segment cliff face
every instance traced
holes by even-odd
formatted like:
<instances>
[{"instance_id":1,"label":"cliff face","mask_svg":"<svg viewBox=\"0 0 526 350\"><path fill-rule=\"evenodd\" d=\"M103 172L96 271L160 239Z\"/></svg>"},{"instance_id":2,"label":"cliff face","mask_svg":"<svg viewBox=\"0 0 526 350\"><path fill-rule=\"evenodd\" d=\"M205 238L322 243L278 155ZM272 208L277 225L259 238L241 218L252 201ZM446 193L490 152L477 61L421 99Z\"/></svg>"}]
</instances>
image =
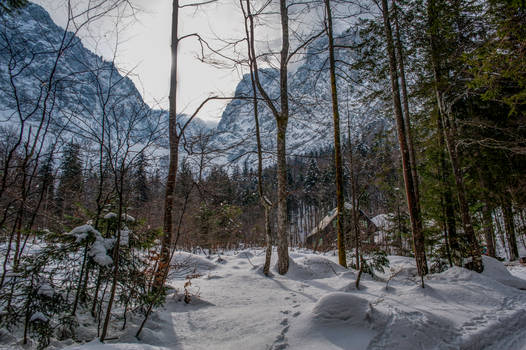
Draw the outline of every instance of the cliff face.
<instances>
[{"instance_id":1,"label":"cliff face","mask_svg":"<svg viewBox=\"0 0 526 350\"><path fill-rule=\"evenodd\" d=\"M328 54L326 49L327 39L323 38L316 41L306 53L302 64L293 72L289 74L289 90L290 116L287 134L287 147L289 155L300 155L333 145L333 123L331 97L329 80ZM389 122L375 106L368 106L356 103L357 97L365 87L348 82L358 80L355 72L340 64L338 83L339 104L341 119L342 140L348 137L348 118L351 125L351 136L354 141L368 142L366 137L390 126ZM254 163L256 156L255 126L252 99L238 99L228 104L217 127L217 135L215 141L218 147L233 149L232 145L241 144L222 158L221 162L232 161ZM275 149L276 127L274 117L265 102L260 100L258 104L260 126L263 146L267 154L272 154ZM271 98L279 105L279 71L272 69L262 69L260 73L262 84ZM253 93L249 74L245 75L236 90L236 97L251 97ZM340 44L355 45L360 39L356 34L346 32L338 40ZM351 63L354 59L350 50L342 51L338 55L337 59ZM267 159L267 164L272 162L272 157ZM345 76L349 79L344 80L341 76Z\"/></svg>"},{"instance_id":2,"label":"cliff face","mask_svg":"<svg viewBox=\"0 0 526 350\"><path fill-rule=\"evenodd\" d=\"M99 128L105 115L118 113L120 121L142 114L141 122L134 127L133 137L139 140L147 135L155 123L160 123L166 128L167 111L151 109L143 100L141 95L131 80L120 72L111 62L106 61L83 46L80 40L56 25L45 10L37 5L31 4L17 12L0 16L0 118L3 126L16 126L20 121L20 116L27 119L28 123L38 124L44 119L49 120L49 132L66 136L83 135ZM321 38L311 45L297 69L289 74L290 117L287 136L287 147L289 155L300 155L328 147L333 143L332 109L329 82L327 52L327 39ZM229 162L255 164L256 158L255 128L250 77L246 74L238 85L234 96L246 98L233 100L226 106L219 123L207 141L208 145L223 152L212 155L214 164L225 164ZM356 103L356 97L365 87L350 83L341 77L356 79L356 73L341 64L339 68L340 77L338 81L342 137L346 139L348 115L351 122L351 137L356 141L391 125L375 107ZM275 135L276 127L274 117L265 102L259 100L259 116L263 146L266 156L265 165L272 164L275 147ZM268 68L260 70L260 78L269 96L279 105L279 72L274 69ZM205 123L197 119L191 123L187 137L209 130ZM347 32L338 39L340 43L350 45L359 42L357 35ZM353 62L352 50L341 50L337 58L347 62ZM167 132L163 132L157 143L163 149L167 144Z\"/></svg>"}]
</instances>

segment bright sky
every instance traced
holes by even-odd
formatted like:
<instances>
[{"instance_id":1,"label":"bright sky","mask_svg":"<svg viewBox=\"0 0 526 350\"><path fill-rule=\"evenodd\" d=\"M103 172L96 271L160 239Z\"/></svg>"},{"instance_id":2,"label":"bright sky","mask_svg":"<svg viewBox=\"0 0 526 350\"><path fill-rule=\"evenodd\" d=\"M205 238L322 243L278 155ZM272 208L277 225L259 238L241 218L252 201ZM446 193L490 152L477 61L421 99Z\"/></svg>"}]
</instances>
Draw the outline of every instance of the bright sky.
<instances>
[{"instance_id":1,"label":"bright sky","mask_svg":"<svg viewBox=\"0 0 526 350\"><path fill-rule=\"evenodd\" d=\"M137 13L137 20L126 25L119 35L117 65L124 69L133 69L134 74L132 78L148 103L153 106L168 108L168 100L170 65L170 47L172 0L134 0L135 4L142 10ZM211 95L232 96L241 77L241 72L227 69L219 69L199 61L196 56L200 50L196 40L191 38L181 42L178 62L179 68L178 103L178 112L192 113L202 100ZM239 38L244 32L242 15L235 0L221 0L221 1L203 6L198 11L194 8L180 9L179 35L197 32L207 39L220 38ZM107 58L111 57L112 34L106 37L111 40L99 40L105 30L112 30L111 20L109 19L90 28L91 38L86 31L81 34L84 45ZM48 10L56 24L64 26L66 9L63 1L49 0L34 0ZM217 123L227 102L221 102L212 102L198 115L201 119Z\"/></svg>"}]
</instances>

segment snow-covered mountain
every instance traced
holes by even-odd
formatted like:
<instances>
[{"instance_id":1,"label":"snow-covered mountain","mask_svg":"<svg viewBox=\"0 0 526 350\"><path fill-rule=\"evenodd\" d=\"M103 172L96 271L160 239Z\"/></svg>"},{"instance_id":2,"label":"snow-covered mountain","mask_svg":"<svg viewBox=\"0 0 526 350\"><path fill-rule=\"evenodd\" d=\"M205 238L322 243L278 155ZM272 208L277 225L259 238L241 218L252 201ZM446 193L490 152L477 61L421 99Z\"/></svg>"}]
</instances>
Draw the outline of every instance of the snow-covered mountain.
<instances>
[{"instance_id":1,"label":"snow-covered mountain","mask_svg":"<svg viewBox=\"0 0 526 350\"><path fill-rule=\"evenodd\" d=\"M307 51L301 64L295 71L289 74L289 91L290 117L287 133L287 151L289 155L300 155L333 145L333 120L327 47L327 38L320 38ZM358 103L357 98L365 87L347 81L358 81L356 74L357 73L340 64L338 83L339 104L342 139L348 138L348 119L350 123L351 135L354 142L368 142L367 137L391 125L377 106ZM217 127L217 135L215 139L218 148L222 147L229 150L220 161L222 163L230 161L237 163L247 160L250 165L255 161L256 140L255 135L255 125L252 99L237 99L228 104ZM264 101L260 100L258 104L260 126L264 151L272 155L275 149L276 123L271 111ZM279 111L279 71L268 68L260 71L261 81L269 96L274 99ZM250 76L246 74L238 85L235 93L235 97L251 97L253 93ZM346 32L338 40L340 44L356 44L360 39L356 33ZM355 59L349 50L338 52L338 59L350 63ZM351 79L343 79L344 75Z\"/></svg>"},{"instance_id":2,"label":"snow-covered mountain","mask_svg":"<svg viewBox=\"0 0 526 350\"><path fill-rule=\"evenodd\" d=\"M34 128L43 122L47 129L47 139L79 137L96 141L100 137L104 118L106 123L106 133L113 129L115 133L132 128L132 135L138 142L152 133L156 132L156 143L162 147L167 143L166 125L168 112L162 110L154 109L147 105L135 85L125 72L121 72L114 64L93 53L84 46L79 38L55 24L45 9L38 5L31 4L15 12L0 14L0 126L4 127L11 126L16 130L23 120ZM194 134L208 126L197 118L190 127L189 134ZM186 116L181 116L181 120L185 120Z\"/></svg>"},{"instance_id":3,"label":"snow-covered mountain","mask_svg":"<svg viewBox=\"0 0 526 350\"><path fill-rule=\"evenodd\" d=\"M157 127L159 135L157 143L163 149L167 144L167 111L153 109L145 103L139 91L129 77L110 62L88 50L73 33L65 31L54 23L47 12L38 5L31 4L15 13L0 15L0 125L4 127L10 125L16 127L22 118L37 126L41 121L49 122L49 134L67 139L72 135L82 135L94 139L101 129L103 118L107 117L123 125L115 126L115 130L122 129L126 125L133 125L133 137L140 139ZM333 142L332 109L330 94L327 53L327 38L320 38L309 48L297 69L290 73L289 82L290 117L287 136L287 147L289 155L303 154L330 146ZM235 99L227 105L216 128L205 144L219 151L212 156L214 164L243 163L255 164L256 154L255 128L252 101L248 99ZM347 137L347 121L350 120L352 137L355 142L391 125L377 107L355 102L363 87L338 79L342 137ZM267 157L266 164L271 165L275 148L275 121L266 103L259 101L259 115L263 144ZM261 81L267 92L279 104L279 74L275 69L267 68L260 71ZM235 93L236 97L250 97L252 93L250 77L246 74L238 85ZM199 119L194 119L187 131L187 136L199 134L211 128ZM347 32L338 39L343 44L352 44L360 40L356 33ZM339 74L354 79L357 74L341 64ZM338 54L340 59L350 62L354 59L349 50L343 50Z\"/></svg>"}]
</instances>

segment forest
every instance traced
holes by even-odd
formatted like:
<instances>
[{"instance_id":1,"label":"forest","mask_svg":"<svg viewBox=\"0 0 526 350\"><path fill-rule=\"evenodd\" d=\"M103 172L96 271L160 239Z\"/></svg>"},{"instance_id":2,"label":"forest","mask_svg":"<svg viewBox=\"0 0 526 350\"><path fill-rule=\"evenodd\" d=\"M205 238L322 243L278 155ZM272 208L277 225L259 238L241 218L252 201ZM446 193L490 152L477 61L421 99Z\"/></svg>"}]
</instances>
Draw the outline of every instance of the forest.
<instances>
[{"instance_id":1,"label":"forest","mask_svg":"<svg viewBox=\"0 0 526 350\"><path fill-rule=\"evenodd\" d=\"M155 83L169 88L165 104L149 101L133 70L121 67L121 32L138 25L150 6L135 0L65 0L55 1L0 0L0 348L29 349L364 349L526 349L526 94L526 4L519 0L170 0L170 40L164 49L170 50L170 75ZM180 72L194 69L180 58L188 40L195 44L194 60L239 79L233 91L210 93L190 108L179 97L186 88ZM213 21L220 6L228 6L229 19L239 30L211 35L183 30L197 13ZM213 126L203 118L209 103L223 103ZM96 36L98 28L110 28L108 34ZM205 92L211 82L199 81Z\"/></svg>"}]
</instances>

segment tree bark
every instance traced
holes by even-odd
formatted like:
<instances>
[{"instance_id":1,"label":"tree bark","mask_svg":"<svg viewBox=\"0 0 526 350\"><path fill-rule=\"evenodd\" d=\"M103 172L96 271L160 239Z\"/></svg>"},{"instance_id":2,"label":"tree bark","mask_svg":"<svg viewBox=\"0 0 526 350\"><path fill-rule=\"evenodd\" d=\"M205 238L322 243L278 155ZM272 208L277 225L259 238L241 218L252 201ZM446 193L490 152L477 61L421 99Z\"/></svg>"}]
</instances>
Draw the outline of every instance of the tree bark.
<instances>
[{"instance_id":1,"label":"tree bark","mask_svg":"<svg viewBox=\"0 0 526 350\"><path fill-rule=\"evenodd\" d=\"M357 181L354 170L354 160L352 147L351 134L350 119L348 114L347 116L348 138L349 158L350 178L351 186L351 190L352 216L354 237L355 247L355 258L356 270L360 270L360 249L361 241L358 218L358 208L357 185Z\"/></svg>"},{"instance_id":2,"label":"tree bark","mask_svg":"<svg viewBox=\"0 0 526 350\"><path fill-rule=\"evenodd\" d=\"M288 270L289 265L288 246L288 239L287 228L288 224L287 211L287 179L286 156L286 144L285 139L286 135L287 119L280 118L277 123L278 127L277 134L277 184L278 188L277 223L277 233L278 273L284 275Z\"/></svg>"},{"instance_id":3,"label":"tree bark","mask_svg":"<svg viewBox=\"0 0 526 350\"><path fill-rule=\"evenodd\" d=\"M251 82L253 94L253 101L255 128L257 146L258 166L257 172L258 182L258 192L261 205L264 209L265 223L265 234L266 248L265 261L263 271L264 275L269 275L270 266L272 251L272 240L271 233L270 212L272 204L264 195L263 186L263 178L262 174L263 170L263 161L261 137L259 123L258 102L256 86L255 70L254 63L256 58L253 56L254 38L254 27L253 16L251 12L250 0L246 0L245 26L245 30L247 39ZM242 0L241 1L241 8L243 5Z\"/></svg>"},{"instance_id":4,"label":"tree bark","mask_svg":"<svg viewBox=\"0 0 526 350\"><path fill-rule=\"evenodd\" d=\"M163 221L163 234L159 262L154 281L154 289L162 288L169 270L170 260L170 252L172 247L174 232L173 222L174 218L173 211L175 196L176 179L178 167L178 155L180 138L177 131L177 115L176 108L177 86L177 57L179 40L178 35L178 20L179 0L173 0L172 11L171 46L171 67L170 80L169 103L169 167L165 193Z\"/></svg>"},{"instance_id":5,"label":"tree bark","mask_svg":"<svg viewBox=\"0 0 526 350\"><path fill-rule=\"evenodd\" d=\"M503 199L502 210L503 214L506 236L510 254L510 261L517 260L519 256L517 243L516 239L515 226L513 212L511 203L510 199L507 197Z\"/></svg>"},{"instance_id":6,"label":"tree bark","mask_svg":"<svg viewBox=\"0 0 526 350\"><path fill-rule=\"evenodd\" d=\"M400 77L400 82L402 102L402 107L404 118L404 124L407 136L407 141L409 152L409 161L411 165L411 171L415 193L416 205L420 208L419 177L418 179L417 165L413 140L411 125L409 108L407 87L405 75L404 58L401 41L399 23L396 2L393 0L393 7L395 24L396 38L395 45L396 43L397 60Z\"/></svg>"},{"instance_id":7,"label":"tree bark","mask_svg":"<svg viewBox=\"0 0 526 350\"><path fill-rule=\"evenodd\" d=\"M425 246L424 239L421 228L421 221L418 203L417 202L409 158L409 150L407 142L407 135L403 118L401 105L395 52L393 42L393 38L389 15L387 0L382 0L382 10L384 26L384 30L389 58L389 66L392 94L398 137L402 159L402 164L405 188L413 237L413 243L418 273L422 278L428 271L425 250Z\"/></svg>"},{"instance_id":8,"label":"tree bark","mask_svg":"<svg viewBox=\"0 0 526 350\"><path fill-rule=\"evenodd\" d=\"M495 259L496 255L495 238L493 222L491 210L486 200L483 206L482 210L484 230L484 235L487 247L487 254Z\"/></svg>"},{"instance_id":9,"label":"tree bark","mask_svg":"<svg viewBox=\"0 0 526 350\"><path fill-rule=\"evenodd\" d=\"M450 264L453 263L458 266L460 266L462 262L462 258L456 228L455 211L454 207L452 190L447 175L447 166L445 154L447 150L445 144L441 111L437 111L437 134L439 142L441 182L442 182L443 190L442 190L444 218L447 240L449 244L448 249L451 259Z\"/></svg>"},{"instance_id":10,"label":"tree bark","mask_svg":"<svg viewBox=\"0 0 526 350\"><path fill-rule=\"evenodd\" d=\"M280 13L282 32L282 47L280 55L280 111L275 105L273 101L266 92L260 81L254 43L250 43L250 49L252 53L253 61L254 76L257 88L266 104L272 112L276 121L277 129L277 242L278 264L278 273L282 274L286 274L289 266L288 243L287 183L286 144L286 133L289 115L287 70L289 55L289 41L288 10L286 0L280 0ZM251 32L251 36L254 37L254 29L252 25Z\"/></svg>"},{"instance_id":11,"label":"tree bark","mask_svg":"<svg viewBox=\"0 0 526 350\"><path fill-rule=\"evenodd\" d=\"M337 237L338 259L341 266L347 267L344 234L344 216L345 206L343 192L343 175L340 136L340 119L338 102L335 59L334 48L333 27L330 0L325 0L327 15L327 30L329 45L330 79L332 102L333 115L334 133L334 147L336 194L337 204Z\"/></svg>"},{"instance_id":12,"label":"tree bark","mask_svg":"<svg viewBox=\"0 0 526 350\"><path fill-rule=\"evenodd\" d=\"M288 271L289 263L287 225L288 227L287 206L287 176L286 153L286 133L289 115L288 92L288 76L289 42L288 9L286 0L280 0L280 12L282 31L282 45L280 57L280 97L281 111L276 119L277 125L277 154L278 200L277 213L278 263L278 273L283 275Z\"/></svg>"}]
</instances>

